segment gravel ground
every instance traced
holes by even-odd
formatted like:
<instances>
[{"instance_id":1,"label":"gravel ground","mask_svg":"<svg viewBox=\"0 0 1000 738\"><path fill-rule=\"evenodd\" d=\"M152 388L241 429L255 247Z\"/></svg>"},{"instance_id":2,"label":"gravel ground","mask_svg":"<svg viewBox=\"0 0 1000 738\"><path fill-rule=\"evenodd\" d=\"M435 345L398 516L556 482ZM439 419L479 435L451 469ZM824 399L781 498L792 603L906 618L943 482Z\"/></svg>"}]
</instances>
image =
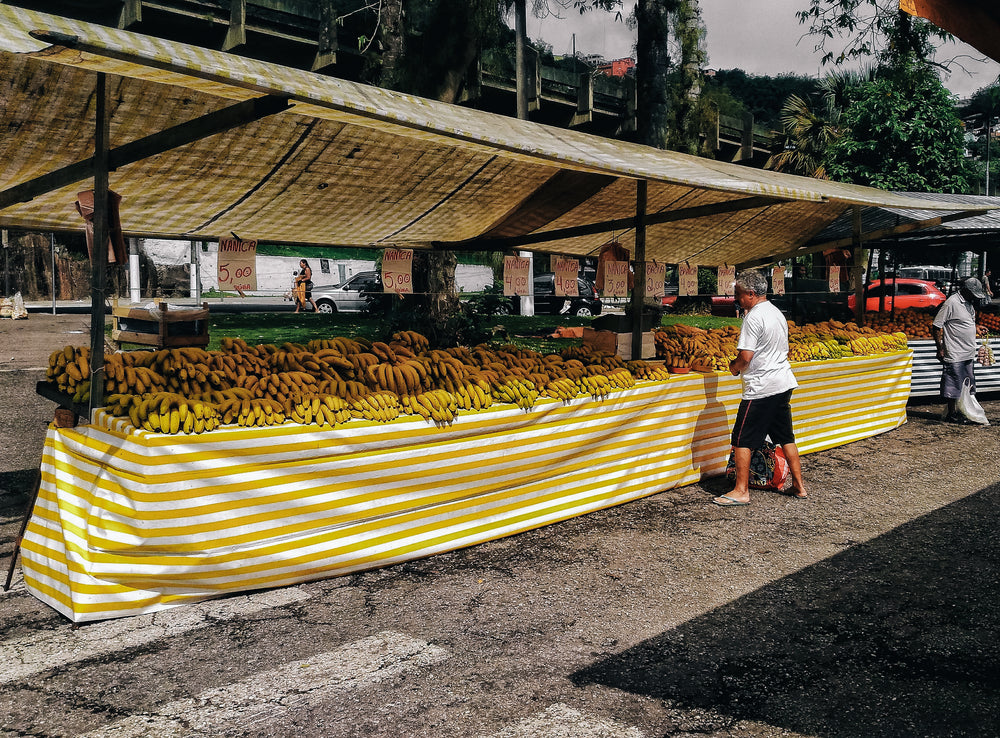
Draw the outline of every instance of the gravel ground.
<instances>
[{"instance_id":1,"label":"gravel ground","mask_svg":"<svg viewBox=\"0 0 1000 738\"><path fill-rule=\"evenodd\" d=\"M401 631L440 647L452 655L417 679L400 679L274 721L266 735L459 737L498 734L506 726L545 711L577 711L636 728L644 736L990 736L1000 734L1000 626L998 429L941 423L939 402L911 405L908 423L891 433L802 458L809 500L759 492L749 508L721 509L707 502L729 486L719 478L480 546L376 571L304 585L311 598L280 617L217 624L189 637L61 668L0 689L7 713L0 721L0 735L67 735L212 687L228 672L254 671L259 663L283 662L383 630ZM33 390L49 351L66 343L86 342L87 316L32 316L25 322L0 321L0 435L0 552L8 552L54 408ZM69 628L66 622L26 594L0 601L0 641ZM1000 399L982 402L989 416L1000 420Z\"/></svg>"}]
</instances>

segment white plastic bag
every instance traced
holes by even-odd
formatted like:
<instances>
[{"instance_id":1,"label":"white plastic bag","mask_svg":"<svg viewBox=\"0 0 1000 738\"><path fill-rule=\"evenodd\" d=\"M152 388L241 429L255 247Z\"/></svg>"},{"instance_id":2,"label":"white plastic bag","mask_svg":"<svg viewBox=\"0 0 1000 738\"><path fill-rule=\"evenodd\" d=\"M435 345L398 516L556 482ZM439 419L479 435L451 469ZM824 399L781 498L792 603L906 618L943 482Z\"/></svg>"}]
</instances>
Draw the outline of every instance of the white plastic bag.
<instances>
[{"instance_id":1,"label":"white plastic bag","mask_svg":"<svg viewBox=\"0 0 1000 738\"><path fill-rule=\"evenodd\" d=\"M14 296L12 302L11 318L16 319L24 319L28 317L28 312L25 306L21 293L17 292Z\"/></svg>"},{"instance_id":2,"label":"white plastic bag","mask_svg":"<svg viewBox=\"0 0 1000 738\"><path fill-rule=\"evenodd\" d=\"M957 402L957 408L959 412L972 422L983 425L990 425L984 410L978 402L974 394L971 390L971 381L965 378L960 396Z\"/></svg>"}]
</instances>

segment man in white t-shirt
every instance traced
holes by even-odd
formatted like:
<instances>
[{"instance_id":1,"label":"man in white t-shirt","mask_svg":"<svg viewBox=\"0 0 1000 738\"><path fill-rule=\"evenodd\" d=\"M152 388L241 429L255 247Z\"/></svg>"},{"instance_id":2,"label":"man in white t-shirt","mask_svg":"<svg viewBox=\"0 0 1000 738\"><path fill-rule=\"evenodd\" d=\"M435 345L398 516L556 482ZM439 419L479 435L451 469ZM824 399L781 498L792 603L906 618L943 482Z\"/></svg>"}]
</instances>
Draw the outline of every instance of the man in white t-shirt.
<instances>
[{"instance_id":1,"label":"man in white t-shirt","mask_svg":"<svg viewBox=\"0 0 1000 738\"><path fill-rule=\"evenodd\" d=\"M713 503L722 506L740 506L750 504L749 475L752 451L761 446L767 436L784 451L793 480L792 494L798 498L807 497L793 431L790 404L791 391L798 386L788 360L788 325L780 310L767 300L767 279L761 272L747 271L739 275L735 284L735 302L746 312L737 345L737 356L729 365L730 373L742 376L743 392L732 434L736 472L735 486L731 493L714 498Z\"/></svg>"}]
</instances>

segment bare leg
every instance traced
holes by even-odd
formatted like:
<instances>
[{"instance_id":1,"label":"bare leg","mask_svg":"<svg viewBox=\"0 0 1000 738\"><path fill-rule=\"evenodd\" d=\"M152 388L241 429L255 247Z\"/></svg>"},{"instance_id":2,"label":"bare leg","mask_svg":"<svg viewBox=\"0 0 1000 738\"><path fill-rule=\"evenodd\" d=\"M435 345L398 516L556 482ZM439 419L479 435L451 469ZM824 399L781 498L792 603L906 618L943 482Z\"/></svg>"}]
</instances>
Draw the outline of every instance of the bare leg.
<instances>
[{"instance_id":1,"label":"bare leg","mask_svg":"<svg viewBox=\"0 0 1000 738\"><path fill-rule=\"evenodd\" d=\"M801 470L800 459L796 444L790 443L782 445L782 449L789 465L789 469L793 480L793 495L798 498L804 498L808 496L804 483Z\"/></svg>"},{"instance_id":2,"label":"bare leg","mask_svg":"<svg viewBox=\"0 0 1000 738\"><path fill-rule=\"evenodd\" d=\"M750 501L749 478L751 454L751 448L734 447L734 455L736 475L734 490L725 496L731 500L747 503ZM728 500L721 498L714 498L722 504L726 504ZM796 454L796 463L798 458Z\"/></svg>"}]
</instances>

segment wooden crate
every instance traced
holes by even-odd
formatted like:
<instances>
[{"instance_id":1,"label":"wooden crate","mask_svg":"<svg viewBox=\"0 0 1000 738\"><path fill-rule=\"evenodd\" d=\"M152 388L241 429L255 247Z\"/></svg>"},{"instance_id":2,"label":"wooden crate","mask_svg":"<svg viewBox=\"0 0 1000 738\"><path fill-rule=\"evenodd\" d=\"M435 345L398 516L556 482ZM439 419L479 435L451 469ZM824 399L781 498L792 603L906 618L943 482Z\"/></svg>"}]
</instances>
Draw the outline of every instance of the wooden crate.
<instances>
[{"instance_id":1,"label":"wooden crate","mask_svg":"<svg viewBox=\"0 0 1000 738\"><path fill-rule=\"evenodd\" d=\"M209 341L208 325L209 309L207 302L203 302L201 309L171 309L166 302L157 302L158 308L154 311L144 308L120 306L115 302L112 310L113 322L112 339L119 342L140 344L162 348L192 346L206 346Z\"/></svg>"}]
</instances>

